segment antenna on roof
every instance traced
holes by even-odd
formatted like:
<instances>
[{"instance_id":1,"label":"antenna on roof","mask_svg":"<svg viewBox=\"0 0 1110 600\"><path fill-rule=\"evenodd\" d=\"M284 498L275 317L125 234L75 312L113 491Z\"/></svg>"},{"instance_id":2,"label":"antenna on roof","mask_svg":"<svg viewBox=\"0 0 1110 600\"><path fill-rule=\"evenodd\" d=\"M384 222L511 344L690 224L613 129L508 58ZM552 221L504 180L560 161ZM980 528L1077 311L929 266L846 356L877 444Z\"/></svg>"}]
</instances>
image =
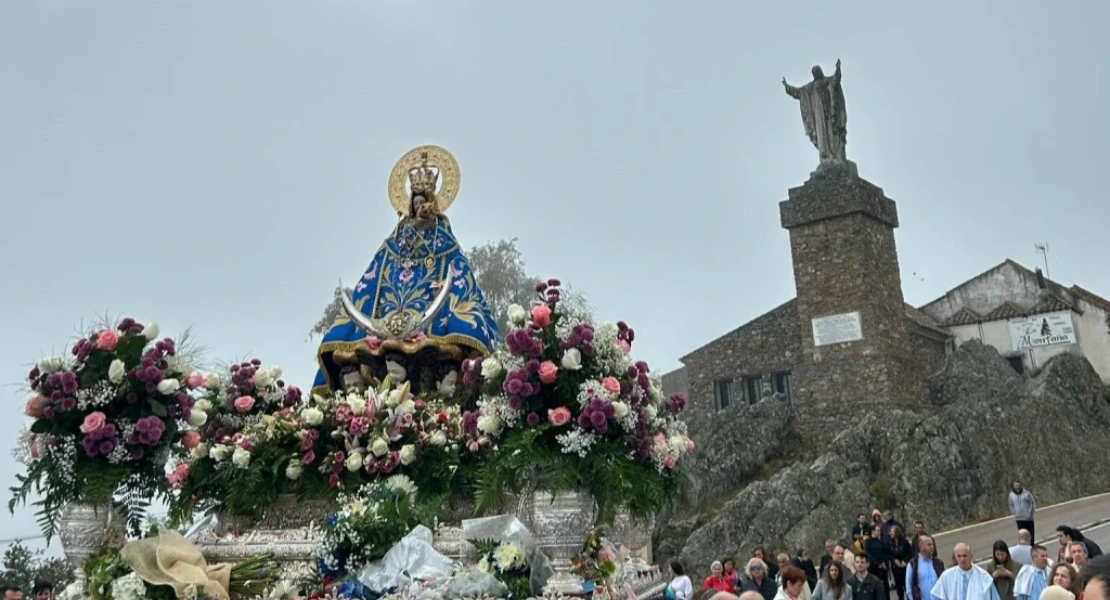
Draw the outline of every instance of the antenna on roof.
<instances>
[{"instance_id":1,"label":"antenna on roof","mask_svg":"<svg viewBox=\"0 0 1110 600\"><path fill-rule=\"evenodd\" d=\"M1045 268L1045 275L1050 279L1049 263L1048 258L1049 249L1049 245L1046 241L1045 243L1035 243L1034 246L1036 251L1042 254L1044 262Z\"/></svg>"}]
</instances>

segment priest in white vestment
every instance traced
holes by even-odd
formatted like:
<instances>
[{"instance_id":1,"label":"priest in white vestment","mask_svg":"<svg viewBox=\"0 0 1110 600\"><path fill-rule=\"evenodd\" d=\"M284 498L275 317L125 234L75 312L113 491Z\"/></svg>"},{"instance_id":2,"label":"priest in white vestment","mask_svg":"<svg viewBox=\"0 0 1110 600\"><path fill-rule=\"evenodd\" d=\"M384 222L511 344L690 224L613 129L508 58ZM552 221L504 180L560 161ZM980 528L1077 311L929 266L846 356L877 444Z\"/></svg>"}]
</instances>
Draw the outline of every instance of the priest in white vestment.
<instances>
[{"instance_id":1,"label":"priest in white vestment","mask_svg":"<svg viewBox=\"0 0 1110 600\"><path fill-rule=\"evenodd\" d=\"M1042 593L1052 582L1052 571L1048 561L1048 551L1044 546L1034 545L1032 551L1032 564L1022 567L1016 577L1014 588L1015 600L1039 600Z\"/></svg>"},{"instance_id":2,"label":"priest in white vestment","mask_svg":"<svg viewBox=\"0 0 1110 600\"><path fill-rule=\"evenodd\" d=\"M954 549L954 556L958 565L945 570L931 590L930 595L933 600L1001 600L994 584L992 576L983 569L973 564L971 551L969 545L961 543L956 545Z\"/></svg>"}]
</instances>

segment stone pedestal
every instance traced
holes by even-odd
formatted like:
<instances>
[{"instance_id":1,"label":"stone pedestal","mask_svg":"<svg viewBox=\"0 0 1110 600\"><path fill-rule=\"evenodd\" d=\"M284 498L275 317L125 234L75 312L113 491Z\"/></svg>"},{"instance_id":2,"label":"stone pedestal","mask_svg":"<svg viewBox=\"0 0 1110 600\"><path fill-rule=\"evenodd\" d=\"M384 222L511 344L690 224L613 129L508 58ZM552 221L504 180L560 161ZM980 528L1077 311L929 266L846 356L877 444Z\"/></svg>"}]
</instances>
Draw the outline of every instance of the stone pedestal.
<instances>
[{"instance_id":1,"label":"stone pedestal","mask_svg":"<svg viewBox=\"0 0 1110 600\"><path fill-rule=\"evenodd\" d=\"M795 400L799 405L799 423L806 436L818 442L828 441L842 429L846 406L860 412L916 404L921 396L917 377L908 376L912 365L907 341L906 314L894 235L898 222L896 204L878 187L847 171L812 178L805 185L789 190L789 199L780 204L781 225L789 231L797 296L798 321L802 355L794 370Z\"/></svg>"}]
</instances>

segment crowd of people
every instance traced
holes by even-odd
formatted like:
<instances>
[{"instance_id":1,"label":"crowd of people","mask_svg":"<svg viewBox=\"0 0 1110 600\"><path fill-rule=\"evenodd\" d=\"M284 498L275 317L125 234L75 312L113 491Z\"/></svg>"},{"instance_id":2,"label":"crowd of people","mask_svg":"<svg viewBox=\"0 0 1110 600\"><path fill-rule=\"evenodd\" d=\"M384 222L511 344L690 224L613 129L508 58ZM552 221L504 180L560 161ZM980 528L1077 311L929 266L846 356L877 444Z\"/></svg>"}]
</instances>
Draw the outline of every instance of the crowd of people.
<instances>
[{"instance_id":1,"label":"crowd of people","mask_svg":"<svg viewBox=\"0 0 1110 600\"><path fill-rule=\"evenodd\" d=\"M741 570L731 557L713 563L700 585L696 587L679 562L670 563L671 582L665 593L667 600L893 600L896 593L898 600L1109 600L1102 582L1110 581L1110 555L1101 559L1102 549L1073 526L1057 526L1055 558L1045 546L1034 543L1035 503L1030 492L1014 481L1008 502L1018 528L1015 545L1001 539L994 543L992 555L985 566L975 565L970 546L961 542L953 547L951 561L946 563L937 556L936 543L921 521L915 522L910 536L889 510L858 515L846 540L826 540L824 554L816 565L803 547L792 555L778 552L771 561L765 547L755 547Z\"/></svg>"}]
</instances>

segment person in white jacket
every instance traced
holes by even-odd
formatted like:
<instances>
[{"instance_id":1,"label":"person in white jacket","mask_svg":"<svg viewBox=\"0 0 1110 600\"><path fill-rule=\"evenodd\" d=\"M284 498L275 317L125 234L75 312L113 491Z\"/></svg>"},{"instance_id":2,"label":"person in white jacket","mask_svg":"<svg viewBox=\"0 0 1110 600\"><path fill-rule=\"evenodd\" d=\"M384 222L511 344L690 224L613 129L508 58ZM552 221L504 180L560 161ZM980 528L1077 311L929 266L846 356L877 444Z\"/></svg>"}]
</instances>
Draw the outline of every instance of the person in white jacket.
<instances>
[{"instance_id":1,"label":"person in white jacket","mask_svg":"<svg viewBox=\"0 0 1110 600\"><path fill-rule=\"evenodd\" d=\"M672 578L670 583L664 591L664 597L668 600L692 600L693 594L693 588L691 580L684 572L682 565L677 561L672 561L668 567L668 575Z\"/></svg>"}]
</instances>

